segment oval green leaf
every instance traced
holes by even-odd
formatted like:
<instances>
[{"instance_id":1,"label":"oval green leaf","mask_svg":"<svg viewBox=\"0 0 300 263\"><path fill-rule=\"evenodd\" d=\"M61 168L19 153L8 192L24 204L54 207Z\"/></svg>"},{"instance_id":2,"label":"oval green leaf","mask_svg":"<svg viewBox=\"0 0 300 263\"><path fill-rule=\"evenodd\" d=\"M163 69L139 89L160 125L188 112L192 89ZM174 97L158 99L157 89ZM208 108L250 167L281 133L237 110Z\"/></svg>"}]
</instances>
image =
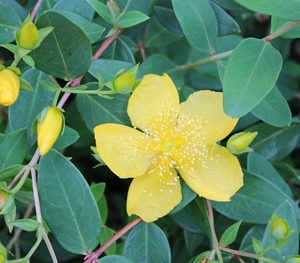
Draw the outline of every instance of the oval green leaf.
<instances>
[{"instance_id":1,"label":"oval green leaf","mask_svg":"<svg viewBox=\"0 0 300 263\"><path fill-rule=\"evenodd\" d=\"M233 243L235 240L237 236L240 225L242 221L238 221L227 229L226 230L222 235L220 241L220 245L225 247Z\"/></svg>"},{"instance_id":2,"label":"oval green leaf","mask_svg":"<svg viewBox=\"0 0 300 263\"><path fill-rule=\"evenodd\" d=\"M78 254L85 254L89 251L92 251L97 245L99 241L99 235L102 225L98 209L95 200L85 179L76 167L65 157L54 150L50 150L46 155L41 158L38 171L39 175L39 192L43 217L54 235L61 245L68 251Z\"/></svg>"},{"instance_id":3,"label":"oval green leaf","mask_svg":"<svg viewBox=\"0 0 300 263\"><path fill-rule=\"evenodd\" d=\"M224 110L229 116L235 118L243 116L251 110L262 101L262 100L271 90L274 86L280 72L282 65L282 58L279 52L272 47L270 43L260 39L248 38L240 43L234 50L227 63L223 79L224 103Z\"/></svg>"},{"instance_id":4,"label":"oval green leaf","mask_svg":"<svg viewBox=\"0 0 300 263\"><path fill-rule=\"evenodd\" d=\"M115 262L120 263L134 263L133 261L123 256L117 255L113 255L109 256L106 256L102 258L97 262L102 263L117 263Z\"/></svg>"},{"instance_id":5,"label":"oval green leaf","mask_svg":"<svg viewBox=\"0 0 300 263\"><path fill-rule=\"evenodd\" d=\"M117 26L120 28L128 28L134 26L143 22L149 19L149 17L141 12L137 11L130 11L128 12L127 12L118 16L117 21Z\"/></svg>"},{"instance_id":6,"label":"oval green leaf","mask_svg":"<svg viewBox=\"0 0 300 263\"><path fill-rule=\"evenodd\" d=\"M215 51L214 47L216 42L218 33L218 29L217 20L211 6L207 0L188 0L184 1L180 0L172 0L173 6L176 16L187 39L191 46L197 50L204 52L204 53L213 54Z\"/></svg>"},{"instance_id":7,"label":"oval green leaf","mask_svg":"<svg viewBox=\"0 0 300 263\"><path fill-rule=\"evenodd\" d=\"M64 133L60 136L59 136L57 140L53 146L53 148L57 150L61 150L69 146L78 140L79 136L79 135L76 130L73 129L67 126L65 126Z\"/></svg>"},{"instance_id":8,"label":"oval green leaf","mask_svg":"<svg viewBox=\"0 0 300 263\"><path fill-rule=\"evenodd\" d=\"M90 67L92 54L91 49L90 41L80 27L79 27L62 15L57 12L51 11L47 11L40 16L36 24L39 29L46 27L54 27L54 29L42 42L41 46L30 53L35 62L35 66L42 71L55 77L70 81L86 73Z\"/></svg>"},{"instance_id":9,"label":"oval green leaf","mask_svg":"<svg viewBox=\"0 0 300 263\"><path fill-rule=\"evenodd\" d=\"M135 262L160 263L162 262L167 263L171 263L171 253L169 244L167 239L164 233L158 226L153 223L148 223L142 222L133 229L128 236L125 242L124 249L124 256L130 259Z\"/></svg>"},{"instance_id":10,"label":"oval green leaf","mask_svg":"<svg viewBox=\"0 0 300 263\"><path fill-rule=\"evenodd\" d=\"M276 127L285 127L290 125L292 120L292 115L288 103L282 95L278 88L275 85L270 92L258 105L251 110L252 114L266 123Z\"/></svg>"}]
</instances>

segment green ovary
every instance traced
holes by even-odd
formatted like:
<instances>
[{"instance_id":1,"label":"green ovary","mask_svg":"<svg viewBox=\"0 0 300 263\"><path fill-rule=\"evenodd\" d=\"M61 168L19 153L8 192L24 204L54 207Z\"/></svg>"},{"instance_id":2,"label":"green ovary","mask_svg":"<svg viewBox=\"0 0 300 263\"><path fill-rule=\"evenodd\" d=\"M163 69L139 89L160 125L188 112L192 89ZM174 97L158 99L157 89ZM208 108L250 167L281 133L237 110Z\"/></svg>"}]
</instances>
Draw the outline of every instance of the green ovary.
<instances>
[{"instance_id":1,"label":"green ovary","mask_svg":"<svg viewBox=\"0 0 300 263\"><path fill-rule=\"evenodd\" d=\"M171 155L176 149L176 144L175 146L174 142L170 141L168 141L164 143L162 147L162 151L166 154L170 154Z\"/></svg>"}]
</instances>

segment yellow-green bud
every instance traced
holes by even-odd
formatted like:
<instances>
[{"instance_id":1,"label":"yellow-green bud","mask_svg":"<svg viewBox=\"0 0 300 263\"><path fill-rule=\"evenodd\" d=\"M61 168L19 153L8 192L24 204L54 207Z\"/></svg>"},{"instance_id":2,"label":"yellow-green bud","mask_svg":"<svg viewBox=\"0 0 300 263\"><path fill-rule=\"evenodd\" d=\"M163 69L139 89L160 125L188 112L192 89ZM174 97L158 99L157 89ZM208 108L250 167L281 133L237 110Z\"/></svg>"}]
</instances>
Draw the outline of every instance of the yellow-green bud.
<instances>
[{"instance_id":1,"label":"yellow-green bud","mask_svg":"<svg viewBox=\"0 0 300 263\"><path fill-rule=\"evenodd\" d=\"M40 37L39 36L38 30L34 23L32 22L26 22L22 27L20 31L19 39L19 43L22 48L29 49L33 49L39 40Z\"/></svg>"},{"instance_id":2,"label":"yellow-green bud","mask_svg":"<svg viewBox=\"0 0 300 263\"><path fill-rule=\"evenodd\" d=\"M6 192L2 191L0 191L0 213L6 204L8 200L10 195Z\"/></svg>"},{"instance_id":3,"label":"yellow-green bud","mask_svg":"<svg viewBox=\"0 0 300 263\"><path fill-rule=\"evenodd\" d=\"M299 255L297 256L290 257L287 261L284 262L287 263L300 263L300 256Z\"/></svg>"},{"instance_id":4,"label":"yellow-green bud","mask_svg":"<svg viewBox=\"0 0 300 263\"><path fill-rule=\"evenodd\" d=\"M134 72L125 72L116 77L113 83L114 87L116 91L122 93L125 89L129 89L129 93L132 88L133 88L135 80L135 76Z\"/></svg>"},{"instance_id":5,"label":"yellow-green bud","mask_svg":"<svg viewBox=\"0 0 300 263\"><path fill-rule=\"evenodd\" d=\"M0 243L0 263L4 263L8 261L6 261L7 259L7 251L4 246Z\"/></svg>"},{"instance_id":6,"label":"yellow-green bud","mask_svg":"<svg viewBox=\"0 0 300 263\"><path fill-rule=\"evenodd\" d=\"M49 107L44 118L37 124L37 141L38 147L40 151L41 156L45 155L49 151L56 141L60 134L63 126L63 115L61 111L57 108L53 106Z\"/></svg>"},{"instance_id":7,"label":"yellow-green bud","mask_svg":"<svg viewBox=\"0 0 300 263\"><path fill-rule=\"evenodd\" d=\"M289 226L286 220L281 218L278 218L273 221L271 221L271 226L270 224L271 230L271 235L274 239L278 240L282 240L286 239L286 238L289 234L290 230Z\"/></svg>"},{"instance_id":8,"label":"yellow-green bud","mask_svg":"<svg viewBox=\"0 0 300 263\"><path fill-rule=\"evenodd\" d=\"M9 69L4 69L0 71L0 104L4 105L5 106L9 106L13 104L17 99L19 94L20 88L20 82L19 78L15 72Z\"/></svg>"},{"instance_id":9,"label":"yellow-green bud","mask_svg":"<svg viewBox=\"0 0 300 263\"><path fill-rule=\"evenodd\" d=\"M227 142L227 146L226 146L229 151L234 154L238 154L252 151L252 149L248 147L252 142L254 140L258 133L256 132L241 132L231 136Z\"/></svg>"}]
</instances>

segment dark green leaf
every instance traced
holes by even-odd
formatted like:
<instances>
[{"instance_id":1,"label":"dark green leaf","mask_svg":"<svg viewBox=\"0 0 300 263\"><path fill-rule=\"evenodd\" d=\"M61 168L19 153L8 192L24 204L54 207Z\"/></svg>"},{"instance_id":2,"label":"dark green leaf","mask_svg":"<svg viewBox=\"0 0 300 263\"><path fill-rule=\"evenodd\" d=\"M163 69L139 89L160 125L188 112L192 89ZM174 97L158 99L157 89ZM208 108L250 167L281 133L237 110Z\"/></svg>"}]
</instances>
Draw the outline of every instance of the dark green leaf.
<instances>
[{"instance_id":1,"label":"dark green leaf","mask_svg":"<svg viewBox=\"0 0 300 263\"><path fill-rule=\"evenodd\" d=\"M129 95L121 95L117 94L113 96L110 100L100 97L97 95L88 95L78 94L76 97L76 104L79 112L90 131L93 131L94 127L100 124L107 123L117 123L121 124L130 125L130 121L126 111L128 102Z\"/></svg>"},{"instance_id":2,"label":"dark green leaf","mask_svg":"<svg viewBox=\"0 0 300 263\"><path fill-rule=\"evenodd\" d=\"M217 39L218 31L217 21L214 13L210 5L207 0L188 0L184 1L180 0L172 0L174 10L178 20L185 35L188 41L194 49L210 54L215 53L215 43Z\"/></svg>"},{"instance_id":3,"label":"dark green leaf","mask_svg":"<svg viewBox=\"0 0 300 263\"><path fill-rule=\"evenodd\" d=\"M194 253L196 248L201 244L205 236L204 234L200 233L193 233L186 230L184 230L184 237L187 249L190 254L192 254Z\"/></svg>"},{"instance_id":4,"label":"dark green leaf","mask_svg":"<svg viewBox=\"0 0 300 263\"><path fill-rule=\"evenodd\" d=\"M271 216L271 215L278 205L282 203L283 201L288 200L293 204L293 208L296 212L297 218L300 218L300 213L298 207L292 199L288 196L275 184L271 181L261 175L248 172L249 171L244 170L244 186L231 198L231 202L212 202L213 207L218 211L224 215L235 220L243 220L243 222L262 224L266 224Z\"/></svg>"},{"instance_id":5,"label":"dark green leaf","mask_svg":"<svg viewBox=\"0 0 300 263\"><path fill-rule=\"evenodd\" d=\"M67 126L65 126L65 129L63 135L59 136L57 140L53 146L53 148L57 150L61 150L71 145L78 140L79 136L79 134L73 129Z\"/></svg>"},{"instance_id":6,"label":"dark green leaf","mask_svg":"<svg viewBox=\"0 0 300 263\"><path fill-rule=\"evenodd\" d=\"M257 239L257 240L261 240L263 236L263 233L265 229L265 226L263 225L254 225L254 226L250 228L244 236L240 245L240 250L242 251L246 251L252 253L254 253L255 252L253 248L253 243L251 238L253 237Z\"/></svg>"},{"instance_id":7,"label":"dark green leaf","mask_svg":"<svg viewBox=\"0 0 300 263\"><path fill-rule=\"evenodd\" d=\"M103 245L110 239L114 236L114 233L111 228L105 227L101 230L100 237L100 244ZM106 255L111 255L116 254L116 249L117 245L116 242L113 242L105 251Z\"/></svg>"},{"instance_id":8,"label":"dark green leaf","mask_svg":"<svg viewBox=\"0 0 300 263\"><path fill-rule=\"evenodd\" d=\"M25 18L26 18L28 14L27 12L18 2L9 0L0 0L0 2L9 6L13 8L18 14L21 19L21 21L25 20Z\"/></svg>"},{"instance_id":9,"label":"dark green leaf","mask_svg":"<svg viewBox=\"0 0 300 263\"><path fill-rule=\"evenodd\" d=\"M76 21L76 25L80 27L89 39L91 44L92 44L100 39L101 36L105 30L105 28L95 23L89 21L76 14L66 11L57 11L66 17L71 21Z\"/></svg>"},{"instance_id":10,"label":"dark green leaf","mask_svg":"<svg viewBox=\"0 0 300 263\"><path fill-rule=\"evenodd\" d=\"M291 126L283 128L277 128L263 123L251 127L251 131L257 131L258 134L251 146L254 150L256 152L268 159L272 158L275 155L284 147L291 141L293 140L295 136L299 134L300 123L292 123Z\"/></svg>"},{"instance_id":11,"label":"dark green leaf","mask_svg":"<svg viewBox=\"0 0 300 263\"><path fill-rule=\"evenodd\" d=\"M167 238L162 230L157 226L153 223L148 223L142 222L133 229L128 236L125 242L124 249L124 256L127 257L135 262L160 263L162 262L167 263L171 263L171 253Z\"/></svg>"},{"instance_id":12,"label":"dark green leaf","mask_svg":"<svg viewBox=\"0 0 300 263\"><path fill-rule=\"evenodd\" d=\"M238 221L240 222L237 222L228 228L222 235L220 241L220 245L225 247L233 243L236 239L240 225L242 221Z\"/></svg>"},{"instance_id":13,"label":"dark green leaf","mask_svg":"<svg viewBox=\"0 0 300 263\"><path fill-rule=\"evenodd\" d=\"M271 22L271 32L274 32L279 29L291 23L291 21L279 17L273 16L272 15ZM300 26L298 23L298 25L294 27L285 33L279 36L281 37L289 39L299 38L300 36Z\"/></svg>"},{"instance_id":14,"label":"dark green leaf","mask_svg":"<svg viewBox=\"0 0 300 263\"><path fill-rule=\"evenodd\" d=\"M92 184L91 187L90 187L94 197L96 201L97 202L103 195L105 188L106 184L104 183L98 183L96 184Z\"/></svg>"},{"instance_id":15,"label":"dark green leaf","mask_svg":"<svg viewBox=\"0 0 300 263\"><path fill-rule=\"evenodd\" d=\"M102 258L97 262L101 263L134 263L133 261L123 256L117 255L112 255L110 256L106 256Z\"/></svg>"},{"instance_id":16,"label":"dark green leaf","mask_svg":"<svg viewBox=\"0 0 300 263\"><path fill-rule=\"evenodd\" d=\"M17 164L10 166L2 170L1 170L0 174L0 178L1 180L5 178L16 176L24 167L24 166L20 164Z\"/></svg>"},{"instance_id":17,"label":"dark green leaf","mask_svg":"<svg viewBox=\"0 0 300 263\"><path fill-rule=\"evenodd\" d=\"M218 24L218 36L221 36L233 34L235 33L236 34L240 32L240 30L239 26L235 20L225 11L219 6L213 2L210 2L212 8L216 16L216 17Z\"/></svg>"},{"instance_id":18,"label":"dark green leaf","mask_svg":"<svg viewBox=\"0 0 300 263\"><path fill-rule=\"evenodd\" d=\"M2 170L5 168L15 164L21 164L23 161L25 157L27 150L27 133L25 128L17 130L8 133L6 137L3 141L0 146L1 151L0 152L0 169Z\"/></svg>"},{"instance_id":19,"label":"dark green leaf","mask_svg":"<svg viewBox=\"0 0 300 263\"><path fill-rule=\"evenodd\" d=\"M52 232L61 245L68 251L78 254L86 254L87 251L92 251L98 244L100 230L102 225L98 209L94 198L87 183L82 175L74 165L65 157L54 150L50 150L46 155L41 158L38 171L39 173L39 193L41 201L42 214Z\"/></svg>"},{"instance_id":20,"label":"dark green leaf","mask_svg":"<svg viewBox=\"0 0 300 263\"><path fill-rule=\"evenodd\" d=\"M42 71L55 77L63 79L67 81L72 80L86 73L90 67L92 55L90 41L80 27L76 25L59 13L52 11L47 11L40 16L36 24L39 29L50 26L55 28L42 42L41 46L30 53L35 62L35 66Z\"/></svg>"},{"instance_id":21,"label":"dark green leaf","mask_svg":"<svg viewBox=\"0 0 300 263\"><path fill-rule=\"evenodd\" d=\"M292 200L286 200L282 203L281 203L275 211L279 218L283 218L289 223L290 229L294 229L296 231L287 238L292 242L290 242L281 247L279 254L276 250L272 250L263 255L266 257L275 260L279 262L285 262L287 258L288 258L292 255L297 255L299 252L299 231L298 226L299 218L295 212L293 202ZM262 243L265 248L275 243L275 240L272 238L270 228L270 222L265 231Z\"/></svg>"},{"instance_id":22,"label":"dark green leaf","mask_svg":"<svg viewBox=\"0 0 300 263\"><path fill-rule=\"evenodd\" d=\"M4 44L12 42L14 39L14 34L15 30L19 30L22 24L22 22L17 12L10 6L6 4L0 2L0 44Z\"/></svg>"},{"instance_id":23,"label":"dark green leaf","mask_svg":"<svg viewBox=\"0 0 300 263\"><path fill-rule=\"evenodd\" d=\"M143 22L149 19L150 18L141 12L137 11L130 11L123 14L120 14L117 19L117 26L120 28L128 28L134 26Z\"/></svg>"},{"instance_id":24,"label":"dark green leaf","mask_svg":"<svg viewBox=\"0 0 300 263\"><path fill-rule=\"evenodd\" d=\"M230 116L235 118L243 116L255 107L271 90L274 86L282 66L282 58L279 52L272 47L270 43L260 39L248 38L240 43L234 50L228 61L226 66L223 80L224 102L224 111Z\"/></svg>"},{"instance_id":25,"label":"dark green leaf","mask_svg":"<svg viewBox=\"0 0 300 263\"><path fill-rule=\"evenodd\" d=\"M34 68L26 71L21 76L30 83L34 90L34 92L29 92L21 91L17 100L13 105L9 107L9 125L11 130L21 129L25 127L27 131L28 139L28 144L30 148L36 140L36 135L31 136L31 127L34 120L37 116L45 107L50 106L54 96L54 93L50 93L43 90L39 83L40 79L48 81L52 81L51 80L48 75Z\"/></svg>"},{"instance_id":26,"label":"dark green leaf","mask_svg":"<svg viewBox=\"0 0 300 263\"><path fill-rule=\"evenodd\" d=\"M259 0L235 0L236 2L245 7L253 11L265 14L281 17L290 20L299 20L300 14L300 2L296 0L287 0L283 1L279 0L265 0L263 1Z\"/></svg>"},{"instance_id":27,"label":"dark green leaf","mask_svg":"<svg viewBox=\"0 0 300 263\"><path fill-rule=\"evenodd\" d=\"M292 117L290 109L288 104L276 86L273 87L273 88L267 96L255 107L251 110L251 113L258 118L267 123L276 127L285 127L290 125L292 120Z\"/></svg>"}]
</instances>

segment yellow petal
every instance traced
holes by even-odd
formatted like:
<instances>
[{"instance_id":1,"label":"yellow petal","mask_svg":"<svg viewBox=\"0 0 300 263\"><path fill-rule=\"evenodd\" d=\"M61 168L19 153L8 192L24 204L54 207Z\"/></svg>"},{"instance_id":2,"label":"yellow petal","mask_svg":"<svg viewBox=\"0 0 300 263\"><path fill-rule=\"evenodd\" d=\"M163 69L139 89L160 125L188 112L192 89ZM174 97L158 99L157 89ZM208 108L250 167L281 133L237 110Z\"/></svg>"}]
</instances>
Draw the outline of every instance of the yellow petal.
<instances>
[{"instance_id":1,"label":"yellow petal","mask_svg":"<svg viewBox=\"0 0 300 263\"><path fill-rule=\"evenodd\" d=\"M205 148L204 146L195 156L191 158L196 151L190 150L189 154L185 151L179 152L173 157L178 164L180 164L177 169L182 177L192 190L205 198L217 201L230 201L230 197L234 195L243 185L243 174L238 159L230 153L227 149L216 144L207 144ZM184 155L189 156L179 163L179 157Z\"/></svg>"},{"instance_id":2,"label":"yellow petal","mask_svg":"<svg viewBox=\"0 0 300 263\"><path fill-rule=\"evenodd\" d=\"M115 124L103 124L95 127L94 130L97 150L100 156L106 164L118 177L123 178L136 177L144 174L151 164L153 159L158 153L157 147L157 143L149 136L132 128L123 125Z\"/></svg>"},{"instance_id":3,"label":"yellow petal","mask_svg":"<svg viewBox=\"0 0 300 263\"><path fill-rule=\"evenodd\" d=\"M151 74L144 76L141 82L134 92L129 100L128 107L128 114L134 127L137 127L154 137L158 136L163 139L168 137L170 132L176 123L179 104L179 99L177 90L169 76L165 74L162 76Z\"/></svg>"},{"instance_id":4,"label":"yellow petal","mask_svg":"<svg viewBox=\"0 0 300 263\"><path fill-rule=\"evenodd\" d=\"M237 123L238 119L233 119L226 115L223 109L223 95L221 92L205 91L198 91L189 96L189 98L184 102L180 104L180 114L188 116L192 120L195 126L199 122L198 128L200 126L203 132L202 136L204 141L208 141L215 142L219 141L226 137L233 129Z\"/></svg>"},{"instance_id":5,"label":"yellow petal","mask_svg":"<svg viewBox=\"0 0 300 263\"><path fill-rule=\"evenodd\" d=\"M168 214L176 205L180 203L181 199L181 189L179 180L177 178L176 172L174 168L165 167L163 170L161 165L155 168L157 169L152 169L152 166L142 177L134 178L130 186L127 199L127 212L129 216L133 214L137 215L142 218L146 222L152 222Z\"/></svg>"}]
</instances>

